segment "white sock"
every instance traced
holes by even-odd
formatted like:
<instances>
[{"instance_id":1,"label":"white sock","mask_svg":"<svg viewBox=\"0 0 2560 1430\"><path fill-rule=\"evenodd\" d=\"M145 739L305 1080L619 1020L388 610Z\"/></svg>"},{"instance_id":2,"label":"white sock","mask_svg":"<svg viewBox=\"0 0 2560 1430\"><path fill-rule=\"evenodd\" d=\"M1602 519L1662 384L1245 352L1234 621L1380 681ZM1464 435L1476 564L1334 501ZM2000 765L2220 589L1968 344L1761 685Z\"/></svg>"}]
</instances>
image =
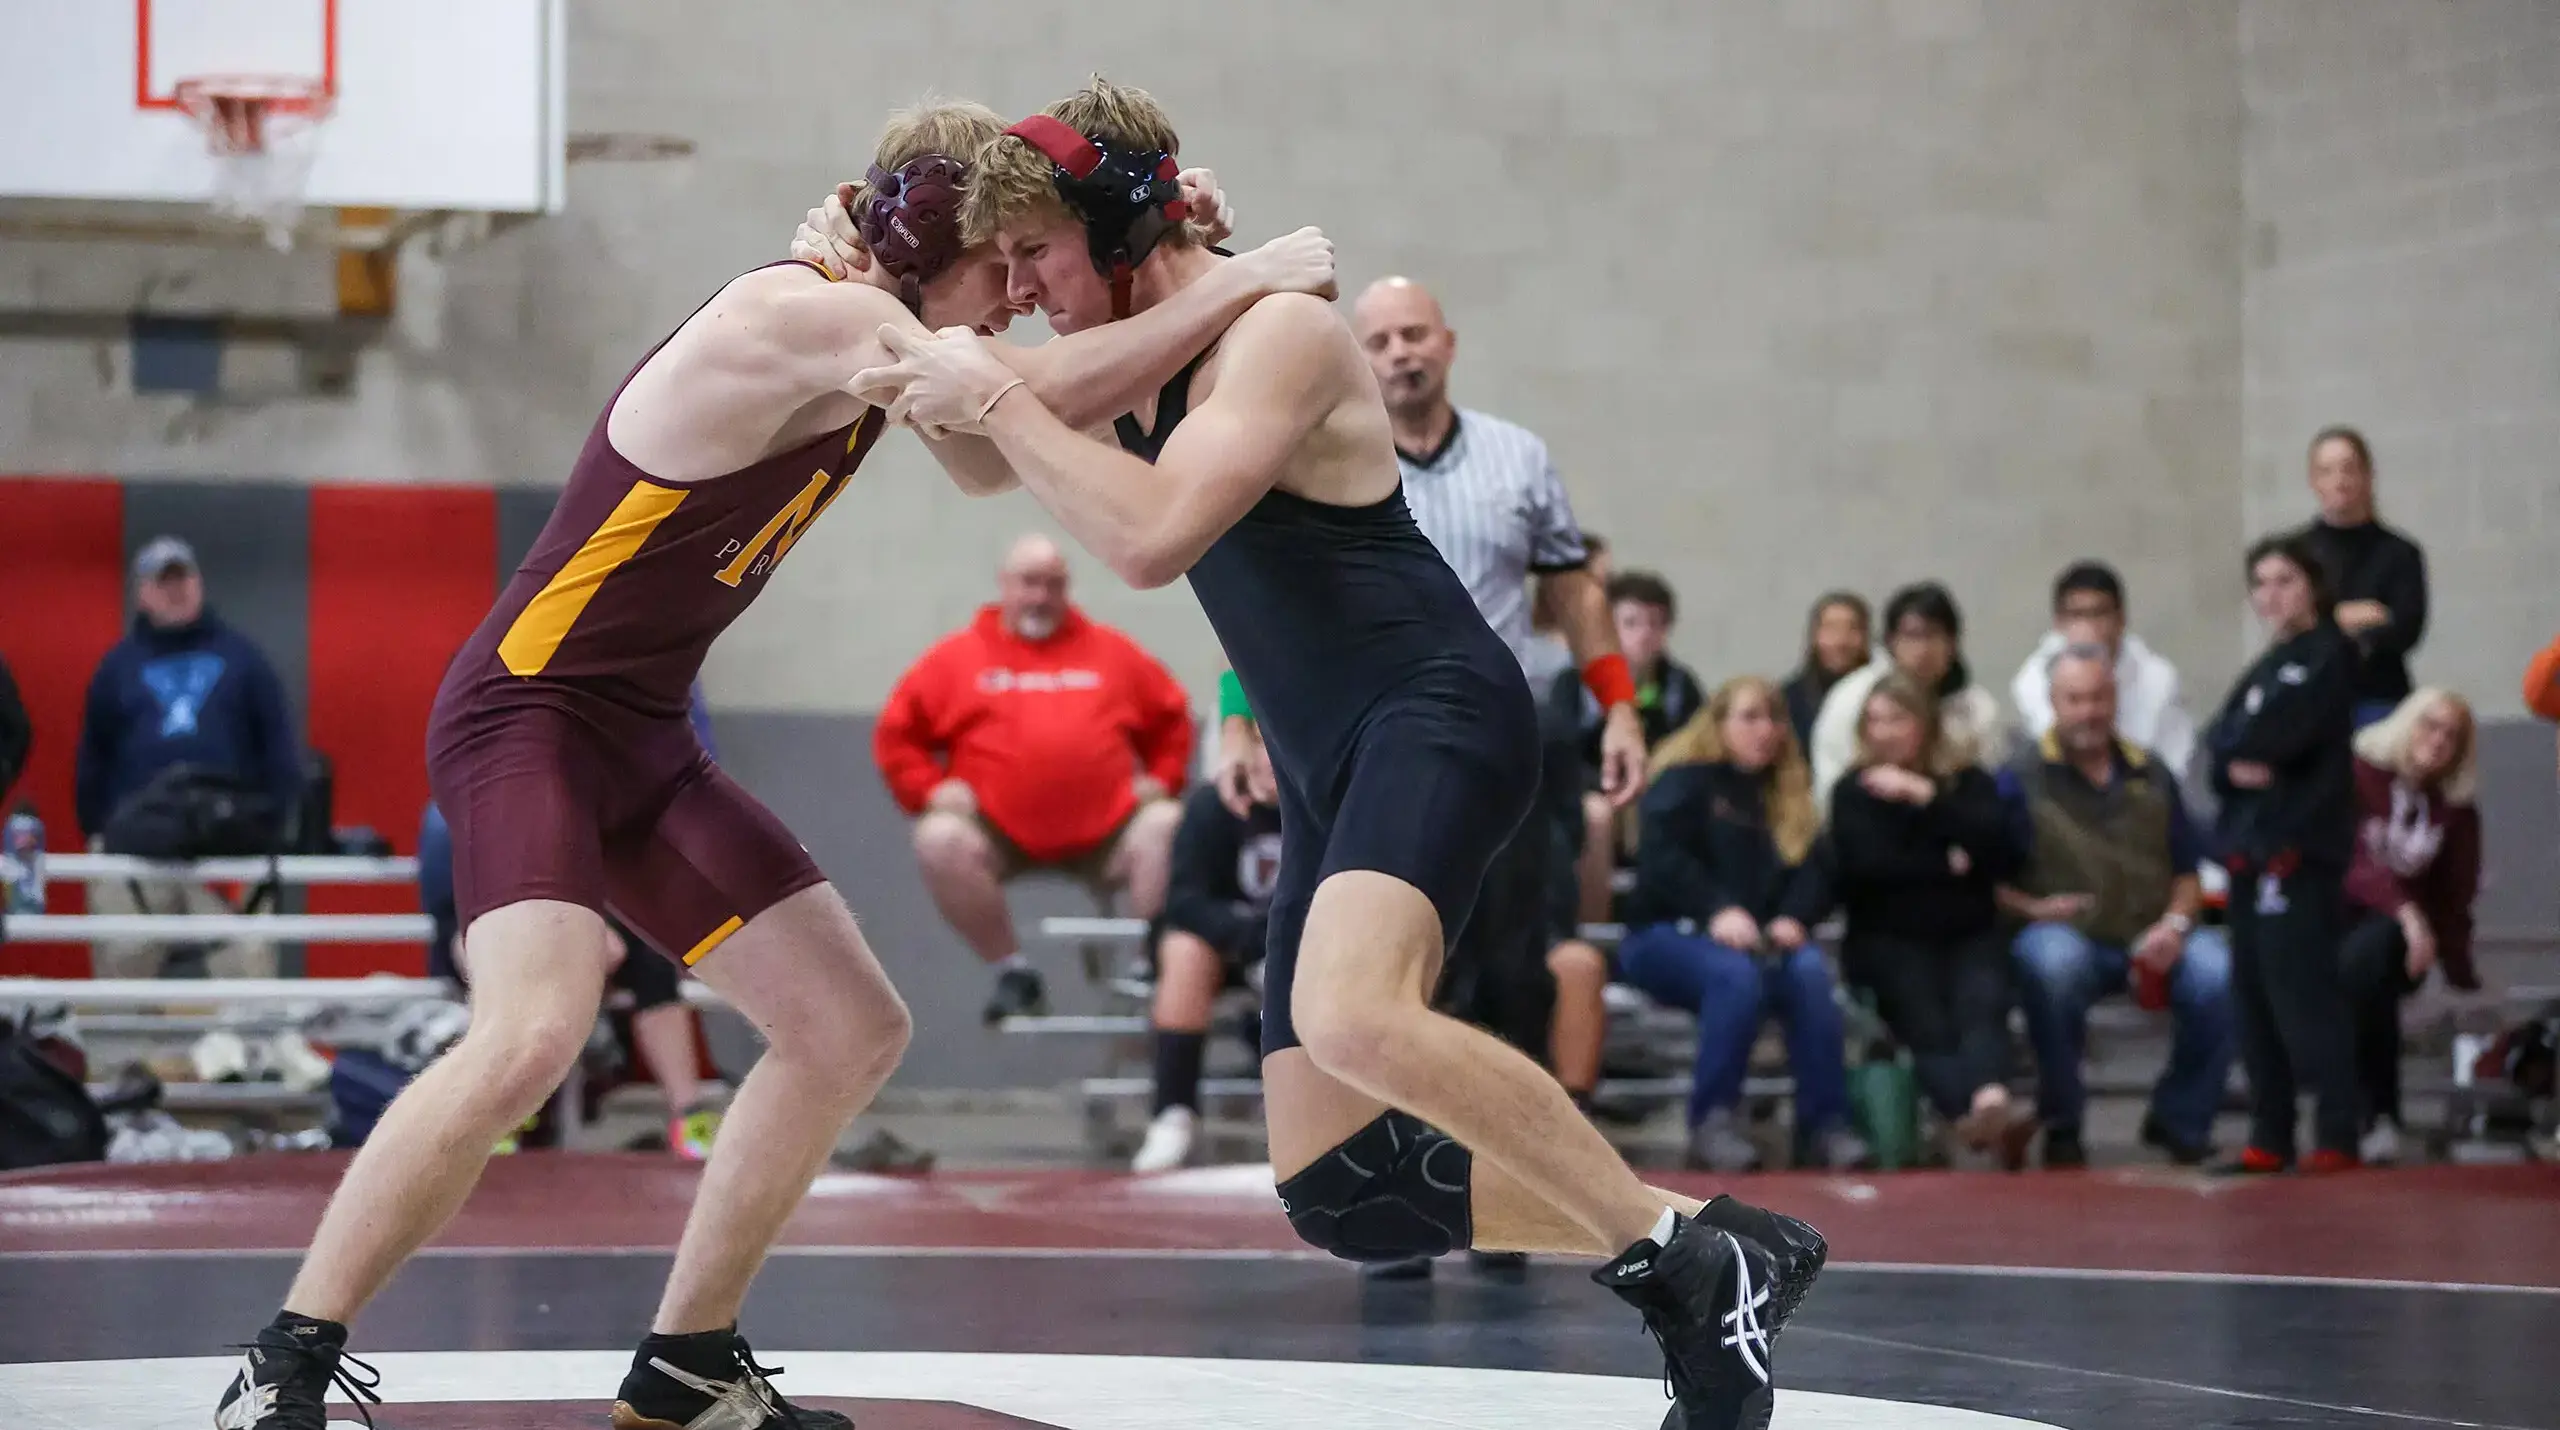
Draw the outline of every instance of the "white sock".
<instances>
[{"instance_id":1,"label":"white sock","mask_svg":"<svg viewBox=\"0 0 2560 1430\"><path fill-rule=\"evenodd\" d=\"M1666 1246L1675 1234L1677 1226L1677 1215L1673 1209L1666 1207L1650 1233L1650 1239L1658 1246Z\"/></svg>"},{"instance_id":2,"label":"white sock","mask_svg":"<svg viewBox=\"0 0 2560 1430\"><path fill-rule=\"evenodd\" d=\"M1011 970L1016 969L1029 970L1031 966L1024 954L1020 950L1001 961L997 966L999 970Z\"/></svg>"}]
</instances>

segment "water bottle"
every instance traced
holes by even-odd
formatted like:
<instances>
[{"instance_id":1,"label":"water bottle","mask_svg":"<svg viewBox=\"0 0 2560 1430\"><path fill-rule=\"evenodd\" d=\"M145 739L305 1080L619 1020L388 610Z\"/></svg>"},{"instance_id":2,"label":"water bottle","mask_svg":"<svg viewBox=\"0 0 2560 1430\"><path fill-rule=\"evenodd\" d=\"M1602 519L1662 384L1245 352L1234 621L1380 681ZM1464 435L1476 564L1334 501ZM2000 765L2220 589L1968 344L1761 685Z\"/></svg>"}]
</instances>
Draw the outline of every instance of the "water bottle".
<instances>
[{"instance_id":1,"label":"water bottle","mask_svg":"<svg viewBox=\"0 0 2560 1430\"><path fill-rule=\"evenodd\" d=\"M0 895L9 914L41 915L45 910L44 826L32 807L23 805L0 826L0 886Z\"/></svg>"}]
</instances>

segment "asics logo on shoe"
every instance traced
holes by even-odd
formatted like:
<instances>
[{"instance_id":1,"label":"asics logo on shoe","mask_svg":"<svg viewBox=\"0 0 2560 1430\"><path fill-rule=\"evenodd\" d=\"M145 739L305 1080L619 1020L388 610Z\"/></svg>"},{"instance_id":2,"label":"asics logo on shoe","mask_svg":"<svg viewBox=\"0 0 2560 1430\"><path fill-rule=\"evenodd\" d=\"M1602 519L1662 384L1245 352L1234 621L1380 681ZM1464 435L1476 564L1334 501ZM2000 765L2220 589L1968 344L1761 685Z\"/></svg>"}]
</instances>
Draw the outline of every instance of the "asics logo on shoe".
<instances>
[{"instance_id":1,"label":"asics logo on shoe","mask_svg":"<svg viewBox=\"0 0 2560 1430\"><path fill-rule=\"evenodd\" d=\"M220 1407L215 1418L216 1430L250 1430L275 1413L280 1386L258 1384L258 1358L254 1350L244 1360L238 1394Z\"/></svg>"},{"instance_id":2,"label":"asics logo on shoe","mask_svg":"<svg viewBox=\"0 0 2560 1430\"><path fill-rule=\"evenodd\" d=\"M1760 1313L1770 1302L1771 1292L1768 1286L1754 1287L1749 1263L1736 1239L1729 1233L1720 1233L1731 1251L1736 1280L1734 1308L1722 1316L1721 1321L1727 1332L1722 1341L1723 1346L1737 1351L1744 1363L1764 1385L1770 1382L1768 1366L1769 1332L1760 1321Z\"/></svg>"},{"instance_id":3,"label":"asics logo on shoe","mask_svg":"<svg viewBox=\"0 0 2560 1430\"><path fill-rule=\"evenodd\" d=\"M750 1371L737 1382L725 1382L698 1376L655 1356L650 1363L657 1370L698 1393L712 1397L714 1403L687 1424L686 1430L755 1430L769 1424L785 1424L777 1398L762 1377Z\"/></svg>"}]
</instances>

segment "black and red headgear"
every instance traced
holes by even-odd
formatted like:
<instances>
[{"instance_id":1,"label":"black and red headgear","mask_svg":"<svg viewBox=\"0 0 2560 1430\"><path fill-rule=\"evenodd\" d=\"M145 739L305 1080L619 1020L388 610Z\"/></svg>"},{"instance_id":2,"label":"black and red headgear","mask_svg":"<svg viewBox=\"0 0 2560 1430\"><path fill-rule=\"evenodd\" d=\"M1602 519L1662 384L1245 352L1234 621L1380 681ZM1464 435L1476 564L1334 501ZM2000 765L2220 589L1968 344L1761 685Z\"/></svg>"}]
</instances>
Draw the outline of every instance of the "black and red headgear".
<instances>
[{"instance_id":1,"label":"black and red headgear","mask_svg":"<svg viewBox=\"0 0 2560 1430\"><path fill-rule=\"evenodd\" d=\"M1025 119L1005 132L1026 141L1052 161L1057 189L1070 210L1083 223L1095 268L1111 280L1115 319L1128 317L1131 275L1167 234L1188 218L1188 206L1177 181L1178 168L1172 155L1156 151L1122 151L1078 132L1060 120L1046 115Z\"/></svg>"},{"instance_id":2,"label":"black and red headgear","mask_svg":"<svg viewBox=\"0 0 2560 1430\"><path fill-rule=\"evenodd\" d=\"M921 286L950 268L963 252L959 209L968 166L946 155L930 154L912 160L893 173L870 165L854 218L860 238L885 271L899 280L901 299L921 319Z\"/></svg>"}]
</instances>

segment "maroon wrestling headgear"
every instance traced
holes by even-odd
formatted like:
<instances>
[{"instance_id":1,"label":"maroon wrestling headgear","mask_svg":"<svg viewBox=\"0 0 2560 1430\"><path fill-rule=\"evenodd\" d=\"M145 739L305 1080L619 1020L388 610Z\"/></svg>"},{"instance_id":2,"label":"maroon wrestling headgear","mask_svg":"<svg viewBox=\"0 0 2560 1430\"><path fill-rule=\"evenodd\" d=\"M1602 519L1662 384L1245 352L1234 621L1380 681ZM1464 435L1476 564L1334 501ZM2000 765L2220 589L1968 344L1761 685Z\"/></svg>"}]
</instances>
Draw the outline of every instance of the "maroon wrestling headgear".
<instances>
[{"instance_id":1,"label":"maroon wrestling headgear","mask_svg":"<svg viewBox=\"0 0 2560 1430\"><path fill-rule=\"evenodd\" d=\"M1009 128L1005 134L1022 139L1052 161L1060 197L1085 227L1093 263L1111 280L1115 320L1129 317L1132 274L1165 236L1187 219L1189 207L1177 180L1177 165L1173 156L1160 152L1117 151L1049 115L1036 115Z\"/></svg>"},{"instance_id":2,"label":"maroon wrestling headgear","mask_svg":"<svg viewBox=\"0 0 2560 1430\"><path fill-rule=\"evenodd\" d=\"M884 270L899 280L901 300L921 319L921 286L947 270L963 252L959 209L968 166L947 156L931 153L911 161L894 173L870 165L854 217L860 237Z\"/></svg>"}]
</instances>

